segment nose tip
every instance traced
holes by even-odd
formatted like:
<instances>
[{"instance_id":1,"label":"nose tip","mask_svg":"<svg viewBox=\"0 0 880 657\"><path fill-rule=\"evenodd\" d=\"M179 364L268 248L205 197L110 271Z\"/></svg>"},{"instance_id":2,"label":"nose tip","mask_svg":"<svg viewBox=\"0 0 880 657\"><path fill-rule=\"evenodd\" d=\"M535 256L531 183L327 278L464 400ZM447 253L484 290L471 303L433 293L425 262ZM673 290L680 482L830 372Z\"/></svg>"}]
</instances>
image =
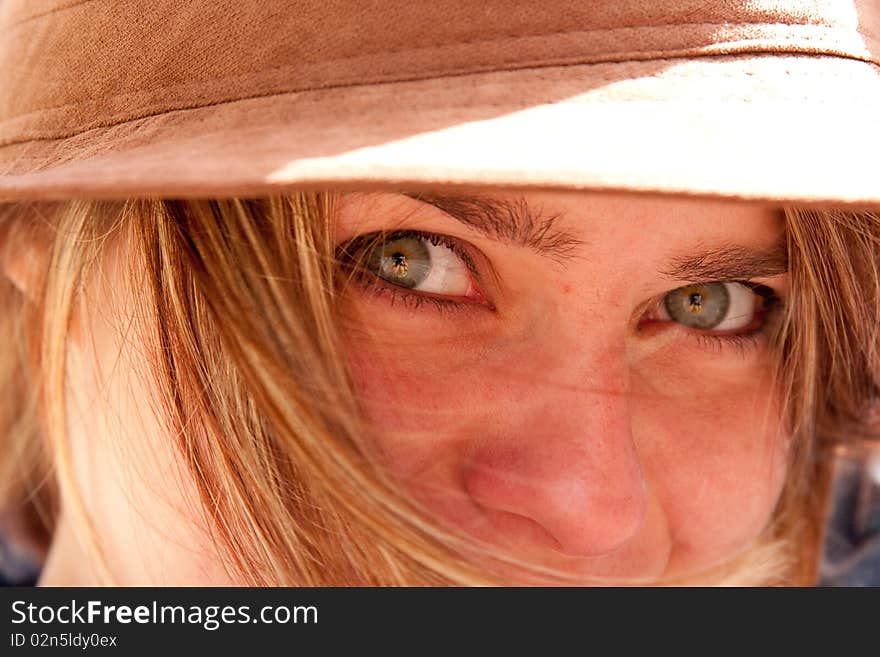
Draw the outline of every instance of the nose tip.
<instances>
[{"instance_id":1,"label":"nose tip","mask_svg":"<svg viewBox=\"0 0 880 657\"><path fill-rule=\"evenodd\" d=\"M544 514L541 522L559 544L559 552L571 556L597 556L613 552L625 545L637 535L644 521L646 504L640 490L629 494L583 495L579 501L559 500L551 503L560 504L558 514Z\"/></svg>"},{"instance_id":2,"label":"nose tip","mask_svg":"<svg viewBox=\"0 0 880 657\"><path fill-rule=\"evenodd\" d=\"M464 477L465 487L472 500L485 510L491 522L498 511L524 517L541 527L551 539L545 543L564 555L580 557L595 557L615 551L633 539L642 527L646 512L646 491L635 454L626 448L617 458L608 459L608 454L591 454L579 448L548 449L546 442L541 450L523 448L485 449L474 455L467 465ZM496 523L496 529L500 532L509 534L517 531L511 523Z\"/></svg>"}]
</instances>

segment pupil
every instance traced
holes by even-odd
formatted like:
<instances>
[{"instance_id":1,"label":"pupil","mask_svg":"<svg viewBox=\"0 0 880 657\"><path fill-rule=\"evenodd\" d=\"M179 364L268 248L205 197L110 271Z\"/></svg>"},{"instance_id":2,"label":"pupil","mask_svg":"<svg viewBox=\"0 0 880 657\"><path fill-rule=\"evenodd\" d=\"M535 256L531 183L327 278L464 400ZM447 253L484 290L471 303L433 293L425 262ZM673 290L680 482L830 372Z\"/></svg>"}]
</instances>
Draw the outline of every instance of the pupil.
<instances>
[{"instance_id":1,"label":"pupil","mask_svg":"<svg viewBox=\"0 0 880 657\"><path fill-rule=\"evenodd\" d=\"M408 269L408 267L406 255L399 252L395 252L390 257L395 274L399 276L406 276Z\"/></svg>"},{"instance_id":2,"label":"pupil","mask_svg":"<svg viewBox=\"0 0 880 657\"><path fill-rule=\"evenodd\" d=\"M429 277L432 265L430 252L423 238L413 236L404 235L375 244L368 258L367 268L377 276L394 284L406 288L415 288Z\"/></svg>"},{"instance_id":3,"label":"pupil","mask_svg":"<svg viewBox=\"0 0 880 657\"><path fill-rule=\"evenodd\" d=\"M730 296L725 283L713 282L709 283L689 285L672 291L665 297L664 302L667 311L671 319L690 328L707 330L716 327L726 316L731 304Z\"/></svg>"}]
</instances>

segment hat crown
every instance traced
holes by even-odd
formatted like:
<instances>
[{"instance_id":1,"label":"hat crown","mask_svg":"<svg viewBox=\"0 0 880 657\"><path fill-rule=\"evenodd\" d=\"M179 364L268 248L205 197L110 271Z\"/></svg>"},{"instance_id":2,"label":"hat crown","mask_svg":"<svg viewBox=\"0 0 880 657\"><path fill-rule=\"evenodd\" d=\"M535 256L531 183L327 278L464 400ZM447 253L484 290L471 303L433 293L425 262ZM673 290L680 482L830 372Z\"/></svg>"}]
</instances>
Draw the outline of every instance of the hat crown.
<instances>
[{"instance_id":1,"label":"hat crown","mask_svg":"<svg viewBox=\"0 0 880 657\"><path fill-rule=\"evenodd\" d=\"M880 63L880 11L876 0L599 0L537 3L520 0L435 0L426 3L407 0L356 0L273 2L258 0L187 2L176 0L92 2L7 0L0 5L0 145L32 139L57 138L158 113L294 91L559 65L763 52L832 54Z\"/></svg>"},{"instance_id":2,"label":"hat crown","mask_svg":"<svg viewBox=\"0 0 880 657\"><path fill-rule=\"evenodd\" d=\"M216 196L270 194L297 188L392 189L461 186L612 190L761 200L880 204L873 156L880 151L880 0L555 0L547 4L524 0L271 0L0 0L0 200L38 198L129 198L135 196Z\"/></svg>"}]
</instances>

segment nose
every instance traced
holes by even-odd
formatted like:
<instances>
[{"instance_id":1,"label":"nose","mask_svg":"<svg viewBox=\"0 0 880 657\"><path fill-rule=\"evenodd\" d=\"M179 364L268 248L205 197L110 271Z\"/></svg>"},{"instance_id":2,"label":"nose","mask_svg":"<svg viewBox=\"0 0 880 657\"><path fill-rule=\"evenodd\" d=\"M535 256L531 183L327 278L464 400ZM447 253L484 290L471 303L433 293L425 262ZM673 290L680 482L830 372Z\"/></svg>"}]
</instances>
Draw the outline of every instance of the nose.
<instances>
[{"instance_id":1,"label":"nose","mask_svg":"<svg viewBox=\"0 0 880 657\"><path fill-rule=\"evenodd\" d=\"M516 540L528 535L535 541L534 523L540 526L539 535L549 537L545 544L566 555L586 557L606 554L623 546L637 535L643 523L647 505L646 490L631 433L627 397L617 392L574 395L567 394L550 395L552 401L533 405L508 428L478 442L464 464L464 486L471 499L483 510L498 532L523 534L505 537Z\"/></svg>"}]
</instances>

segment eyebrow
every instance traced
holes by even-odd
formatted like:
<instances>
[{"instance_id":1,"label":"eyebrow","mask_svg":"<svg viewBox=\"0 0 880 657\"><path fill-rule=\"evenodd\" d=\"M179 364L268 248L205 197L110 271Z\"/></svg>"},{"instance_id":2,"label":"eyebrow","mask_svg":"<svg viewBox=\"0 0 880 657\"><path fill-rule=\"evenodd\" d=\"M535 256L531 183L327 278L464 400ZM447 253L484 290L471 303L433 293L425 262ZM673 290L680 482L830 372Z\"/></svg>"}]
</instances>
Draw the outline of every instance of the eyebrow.
<instances>
[{"instance_id":1,"label":"eyebrow","mask_svg":"<svg viewBox=\"0 0 880 657\"><path fill-rule=\"evenodd\" d=\"M583 241L569 232L558 228L559 214L546 215L540 208L533 208L522 196L510 200L468 195L451 195L432 193L403 193L409 198L432 206L490 239L528 248L542 255L560 261L572 258ZM680 281L742 280L780 275L789 271L787 248L783 239L769 246L756 248L737 245L728 245L707 249L698 249L694 252L674 257L670 268L659 274Z\"/></svg>"},{"instance_id":2,"label":"eyebrow","mask_svg":"<svg viewBox=\"0 0 880 657\"><path fill-rule=\"evenodd\" d=\"M510 200L491 198L483 196L446 195L431 193L404 193L407 197L433 206L456 220L493 240L531 249L540 255L561 261L572 257L583 242L572 234L558 227L559 214L546 215L540 208L533 208L522 196Z\"/></svg>"},{"instance_id":3,"label":"eyebrow","mask_svg":"<svg viewBox=\"0 0 880 657\"><path fill-rule=\"evenodd\" d=\"M742 280L780 275L789 271L788 255L785 242L782 240L768 247L751 248L737 245L724 246L672 258L672 267L668 270L660 273L665 276L683 281Z\"/></svg>"}]
</instances>

